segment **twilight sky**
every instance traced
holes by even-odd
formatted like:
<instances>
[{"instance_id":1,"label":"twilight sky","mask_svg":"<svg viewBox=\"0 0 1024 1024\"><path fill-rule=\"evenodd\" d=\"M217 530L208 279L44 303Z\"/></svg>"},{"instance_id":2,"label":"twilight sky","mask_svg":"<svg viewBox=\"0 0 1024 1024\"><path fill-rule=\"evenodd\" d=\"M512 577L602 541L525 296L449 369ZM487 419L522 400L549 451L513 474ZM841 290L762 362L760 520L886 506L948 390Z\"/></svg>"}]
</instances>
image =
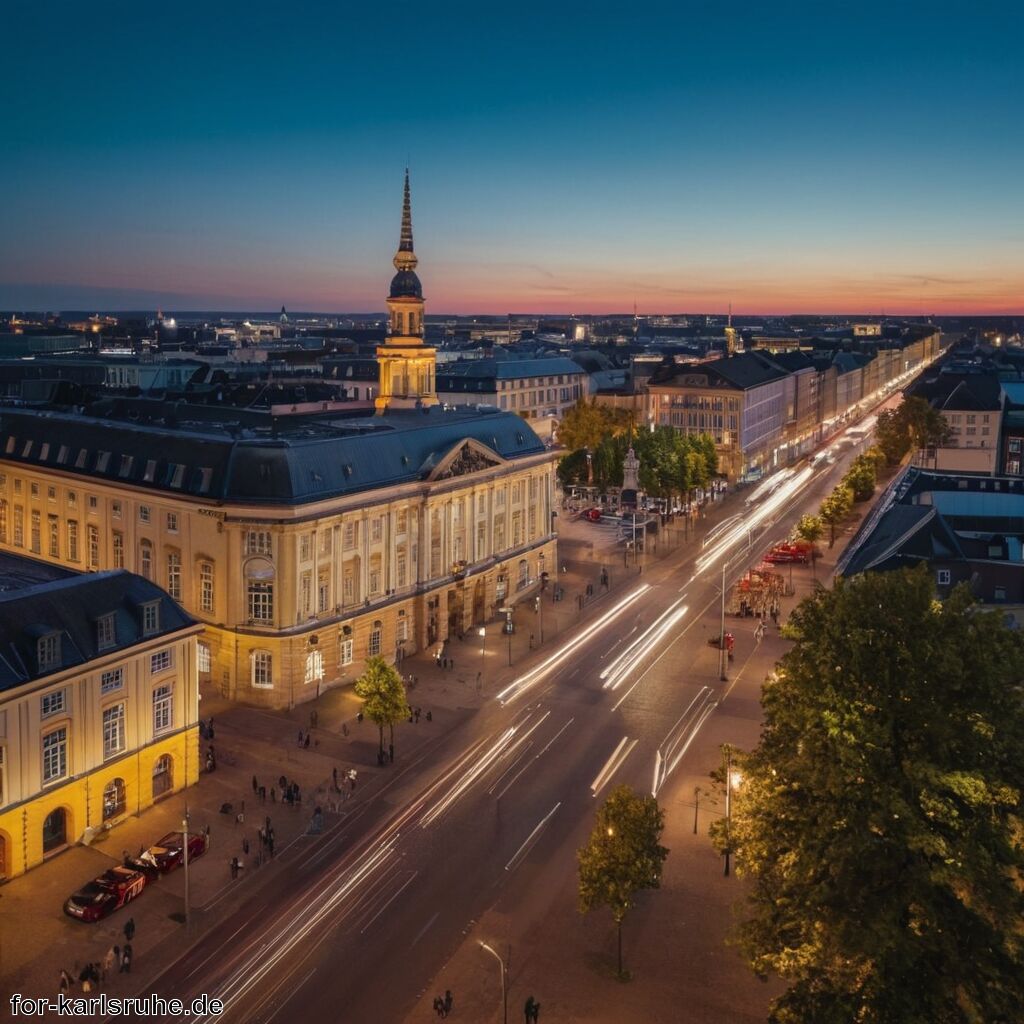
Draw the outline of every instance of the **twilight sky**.
<instances>
[{"instance_id":1,"label":"twilight sky","mask_svg":"<svg viewBox=\"0 0 1024 1024\"><path fill-rule=\"evenodd\" d=\"M550 312L673 311L801 312L1022 312L1024 303L1024 13L1017 2L818 2L464 3L147 3L9 3L0 80L0 308L93 308L381 310L398 236L403 167L411 162L415 235L428 312Z\"/></svg>"}]
</instances>

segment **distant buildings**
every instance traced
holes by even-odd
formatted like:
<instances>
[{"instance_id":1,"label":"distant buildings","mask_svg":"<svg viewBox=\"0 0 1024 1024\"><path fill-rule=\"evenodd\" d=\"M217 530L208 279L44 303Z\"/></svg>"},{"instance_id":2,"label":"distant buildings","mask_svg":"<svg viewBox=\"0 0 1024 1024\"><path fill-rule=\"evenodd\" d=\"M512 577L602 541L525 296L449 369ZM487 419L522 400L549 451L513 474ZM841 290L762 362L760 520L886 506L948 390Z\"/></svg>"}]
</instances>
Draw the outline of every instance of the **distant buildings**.
<instances>
[{"instance_id":1,"label":"distant buildings","mask_svg":"<svg viewBox=\"0 0 1024 1024\"><path fill-rule=\"evenodd\" d=\"M122 570L76 575L32 559L0 554L0 880L20 874L71 844L88 839L199 778L197 650L195 641L201 627L156 585ZM6 504L0 502L0 537L23 526L11 522ZM91 537L76 537L66 525L56 544L92 544ZM53 544L52 517L47 517L46 544Z\"/></svg>"}]
</instances>

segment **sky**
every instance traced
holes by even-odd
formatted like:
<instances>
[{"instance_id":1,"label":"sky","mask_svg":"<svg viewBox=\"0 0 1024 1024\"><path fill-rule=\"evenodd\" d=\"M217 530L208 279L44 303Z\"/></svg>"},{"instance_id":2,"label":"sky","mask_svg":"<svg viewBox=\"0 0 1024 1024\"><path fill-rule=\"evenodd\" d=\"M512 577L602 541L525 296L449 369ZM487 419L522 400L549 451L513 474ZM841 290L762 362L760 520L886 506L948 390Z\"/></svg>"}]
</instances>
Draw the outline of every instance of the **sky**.
<instances>
[{"instance_id":1,"label":"sky","mask_svg":"<svg viewBox=\"0 0 1024 1024\"><path fill-rule=\"evenodd\" d=\"M34 3L7 5L0 79L0 309L276 309L364 312L382 310L397 241L404 167L411 166L415 239L428 314L536 312L722 312L730 302L737 313L993 313L1024 312L1024 9L1017 3L960 2L670 3L322 3Z\"/></svg>"}]
</instances>

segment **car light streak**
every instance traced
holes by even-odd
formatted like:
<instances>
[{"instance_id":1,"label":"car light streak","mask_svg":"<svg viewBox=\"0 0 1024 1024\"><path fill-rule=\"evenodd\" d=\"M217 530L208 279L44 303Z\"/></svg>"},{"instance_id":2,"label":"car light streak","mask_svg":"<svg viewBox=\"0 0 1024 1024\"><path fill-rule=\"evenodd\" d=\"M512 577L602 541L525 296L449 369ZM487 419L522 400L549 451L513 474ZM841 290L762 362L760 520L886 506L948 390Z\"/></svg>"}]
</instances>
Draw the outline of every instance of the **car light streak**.
<instances>
[{"instance_id":1,"label":"car light streak","mask_svg":"<svg viewBox=\"0 0 1024 1024\"><path fill-rule=\"evenodd\" d=\"M545 817L540 821L510 860L505 866L505 871L511 871L518 862L529 853L539 834L555 814L562 804L560 800Z\"/></svg>"},{"instance_id":2,"label":"car light streak","mask_svg":"<svg viewBox=\"0 0 1024 1024\"><path fill-rule=\"evenodd\" d=\"M794 500L799 493L811 480L815 474L811 467L806 466L782 484L755 510L738 522L723 534L720 539L697 559L694 580L713 566L744 538L786 505Z\"/></svg>"},{"instance_id":3,"label":"car light streak","mask_svg":"<svg viewBox=\"0 0 1024 1024\"><path fill-rule=\"evenodd\" d=\"M665 612L600 674L600 678L604 680L603 688L615 690L665 637L668 633L687 613L688 606L679 607L685 598L680 598Z\"/></svg>"},{"instance_id":4,"label":"car light streak","mask_svg":"<svg viewBox=\"0 0 1024 1024\"><path fill-rule=\"evenodd\" d=\"M426 828L435 821L464 794L473 783L479 778L497 761L516 733L518 727L510 726L499 737L486 752L477 759L462 778L455 784L448 794L423 815L420 821L421 827Z\"/></svg>"},{"instance_id":5,"label":"car light streak","mask_svg":"<svg viewBox=\"0 0 1024 1024\"><path fill-rule=\"evenodd\" d=\"M601 790L610 780L625 761L638 743L637 738L630 742L628 737L624 736L610 756L601 770L591 784L592 794L595 798Z\"/></svg>"},{"instance_id":6,"label":"car light streak","mask_svg":"<svg viewBox=\"0 0 1024 1024\"><path fill-rule=\"evenodd\" d=\"M594 622L580 631L577 635L539 665L518 678L495 697L503 705L515 699L542 680L552 671L567 660L575 651L603 629L626 609L652 588L647 584L642 584Z\"/></svg>"},{"instance_id":7,"label":"car light streak","mask_svg":"<svg viewBox=\"0 0 1024 1024\"><path fill-rule=\"evenodd\" d=\"M657 797L660 790L669 776L678 765L706 720L719 704L710 688L704 685L693 699L690 704L667 734L656 754L652 792L652 796Z\"/></svg>"}]
</instances>

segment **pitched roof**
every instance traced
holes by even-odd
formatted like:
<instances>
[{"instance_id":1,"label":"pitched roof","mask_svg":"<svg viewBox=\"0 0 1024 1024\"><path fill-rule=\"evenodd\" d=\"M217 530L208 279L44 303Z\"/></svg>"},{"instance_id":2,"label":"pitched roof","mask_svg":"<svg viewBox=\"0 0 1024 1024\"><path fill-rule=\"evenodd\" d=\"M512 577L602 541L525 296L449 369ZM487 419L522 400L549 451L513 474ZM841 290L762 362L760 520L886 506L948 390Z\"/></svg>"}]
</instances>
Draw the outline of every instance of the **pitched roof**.
<instances>
[{"instance_id":1,"label":"pitched roof","mask_svg":"<svg viewBox=\"0 0 1024 1024\"><path fill-rule=\"evenodd\" d=\"M155 637L173 634L196 623L158 585L123 570L81 574L64 573L63 577L47 579L33 560L5 554L0 560L0 646L0 691L45 677ZM57 657L53 664L39 664L39 639L52 635L59 637ZM97 620L106 615L113 615L114 641L100 651ZM155 602L158 609L158 629L146 634L143 629L143 607Z\"/></svg>"},{"instance_id":2,"label":"pitched roof","mask_svg":"<svg viewBox=\"0 0 1024 1024\"><path fill-rule=\"evenodd\" d=\"M771 357L756 350L702 363L690 364L670 364L659 369L651 379L651 386L678 386L680 378L704 375L708 377L710 386L725 386L746 390L786 377L789 373Z\"/></svg>"}]
</instances>

